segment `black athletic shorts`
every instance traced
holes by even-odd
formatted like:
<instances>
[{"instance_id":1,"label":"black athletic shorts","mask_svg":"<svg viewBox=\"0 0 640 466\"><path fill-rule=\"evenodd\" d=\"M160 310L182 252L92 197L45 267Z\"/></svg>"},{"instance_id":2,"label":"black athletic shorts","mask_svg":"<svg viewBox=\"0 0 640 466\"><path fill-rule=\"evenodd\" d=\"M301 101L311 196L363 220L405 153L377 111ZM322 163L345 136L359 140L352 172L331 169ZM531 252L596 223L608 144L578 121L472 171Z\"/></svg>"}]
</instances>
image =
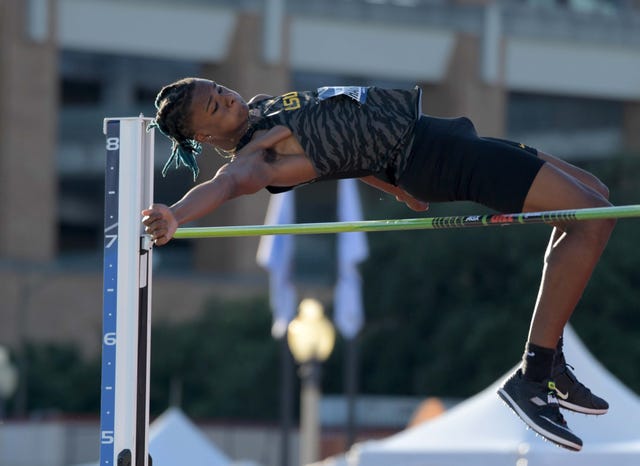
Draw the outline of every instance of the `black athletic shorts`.
<instances>
[{"instance_id":1,"label":"black athletic shorts","mask_svg":"<svg viewBox=\"0 0 640 466\"><path fill-rule=\"evenodd\" d=\"M467 118L438 118L422 115L416 125L413 143L406 168L398 181L398 185L416 198L427 202L472 201L504 213L512 213L521 212L530 187L544 161L537 157L538 153L536 149L510 141L500 139L479 137L472 122Z\"/></svg>"}]
</instances>

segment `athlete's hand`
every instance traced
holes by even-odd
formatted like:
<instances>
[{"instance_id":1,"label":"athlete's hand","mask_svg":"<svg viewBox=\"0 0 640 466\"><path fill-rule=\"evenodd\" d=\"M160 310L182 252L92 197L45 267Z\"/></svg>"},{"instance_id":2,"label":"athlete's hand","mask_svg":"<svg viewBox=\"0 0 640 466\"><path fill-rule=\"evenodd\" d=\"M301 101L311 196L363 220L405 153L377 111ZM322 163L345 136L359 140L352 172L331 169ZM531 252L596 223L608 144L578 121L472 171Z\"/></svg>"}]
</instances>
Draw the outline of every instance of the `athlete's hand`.
<instances>
[{"instance_id":1,"label":"athlete's hand","mask_svg":"<svg viewBox=\"0 0 640 466\"><path fill-rule=\"evenodd\" d=\"M396 198L399 202L403 202L411 209L417 212L423 212L429 209L429 203L417 199L405 192L404 191L401 195L397 195Z\"/></svg>"},{"instance_id":2,"label":"athlete's hand","mask_svg":"<svg viewBox=\"0 0 640 466\"><path fill-rule=\"evenodd\" d=\"M145 232L150 235L156 245L161 246L169 242L172 238L178 227L178 223L173 213L169 207L163 204L154 204L140 213L143 215L142 223L146 226Z\"/></svg>"}]
</instances>

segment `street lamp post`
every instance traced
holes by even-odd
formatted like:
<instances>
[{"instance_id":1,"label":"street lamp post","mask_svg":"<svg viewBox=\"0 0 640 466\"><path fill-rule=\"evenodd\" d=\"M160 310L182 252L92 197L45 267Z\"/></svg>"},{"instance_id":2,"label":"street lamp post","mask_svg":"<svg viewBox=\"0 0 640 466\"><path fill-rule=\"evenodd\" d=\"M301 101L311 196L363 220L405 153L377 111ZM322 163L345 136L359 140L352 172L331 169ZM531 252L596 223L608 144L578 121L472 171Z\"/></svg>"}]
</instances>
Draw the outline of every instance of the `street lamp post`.
<instances>
[{"instance_id":1,"label":"street lamp post","mask_svg":"<svg viewBox=\"0 0 640 466\"><path fill-rule=\"evenodd\" d=\"M319 404L321 395L320 384L321 363L327 359L332 352L335 342L335 331L331 323L324 315L323 306L315 299L306 299L301 302L298 316L288 325L287 340L291 351L295 359L300 365L300 376L302 381L301 396L301 414L300 427L301 431L300 452L300 464L304 466L319 460L320 421L319 416Z\"/></svg>"}]
</instances>

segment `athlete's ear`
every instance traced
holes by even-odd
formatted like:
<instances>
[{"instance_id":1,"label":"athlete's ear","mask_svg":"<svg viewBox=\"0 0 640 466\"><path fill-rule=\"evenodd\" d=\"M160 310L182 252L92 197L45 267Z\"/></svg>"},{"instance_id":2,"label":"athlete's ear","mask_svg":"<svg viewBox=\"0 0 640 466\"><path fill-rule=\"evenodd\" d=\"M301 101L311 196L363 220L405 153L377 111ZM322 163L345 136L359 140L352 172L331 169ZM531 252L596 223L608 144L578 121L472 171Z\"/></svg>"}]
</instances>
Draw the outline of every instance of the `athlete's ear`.
<instances>
[{"instance_id":1,"label":"athlete's ear","mask_svg":"<svg viewBox=\"0 0 640 466\"><path fill-rule=\"evenodd\" d=\"M197 132L196 134L195 132L194 139L198 142L202 144L210 140L211 138L203 133Z\"/></svg>"}]
</instances>

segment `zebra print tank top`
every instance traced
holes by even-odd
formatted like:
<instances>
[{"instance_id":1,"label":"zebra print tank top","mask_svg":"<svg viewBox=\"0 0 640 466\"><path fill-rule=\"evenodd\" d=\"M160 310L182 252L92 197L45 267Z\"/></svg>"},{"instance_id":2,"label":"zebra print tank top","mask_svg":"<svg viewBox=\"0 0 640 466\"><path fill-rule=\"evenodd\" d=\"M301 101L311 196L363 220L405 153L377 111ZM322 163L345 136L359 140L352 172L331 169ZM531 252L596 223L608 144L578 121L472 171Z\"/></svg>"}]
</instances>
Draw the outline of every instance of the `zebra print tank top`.
<instances>
[{"instance_id":1,"label":"zebra print tank top","mask_svg":"<svg viewBox=\"0 0 640 466\"><path fill-rule=\"evenodd\" d=\"M414 126L421 113L421 90L417 87L412 90L395 90L372 87L326 87L311 91L293 92L249 104L250 129L243 137L236 150L247 144L257 130L269 129L278 125L288 127L296 137L310 159L320 177L315 180L359 177L373 175L394 185L405 168L412 142ZM290 188L267 189L273 192L285 190Z\"/></svg>"}]
</instances>

